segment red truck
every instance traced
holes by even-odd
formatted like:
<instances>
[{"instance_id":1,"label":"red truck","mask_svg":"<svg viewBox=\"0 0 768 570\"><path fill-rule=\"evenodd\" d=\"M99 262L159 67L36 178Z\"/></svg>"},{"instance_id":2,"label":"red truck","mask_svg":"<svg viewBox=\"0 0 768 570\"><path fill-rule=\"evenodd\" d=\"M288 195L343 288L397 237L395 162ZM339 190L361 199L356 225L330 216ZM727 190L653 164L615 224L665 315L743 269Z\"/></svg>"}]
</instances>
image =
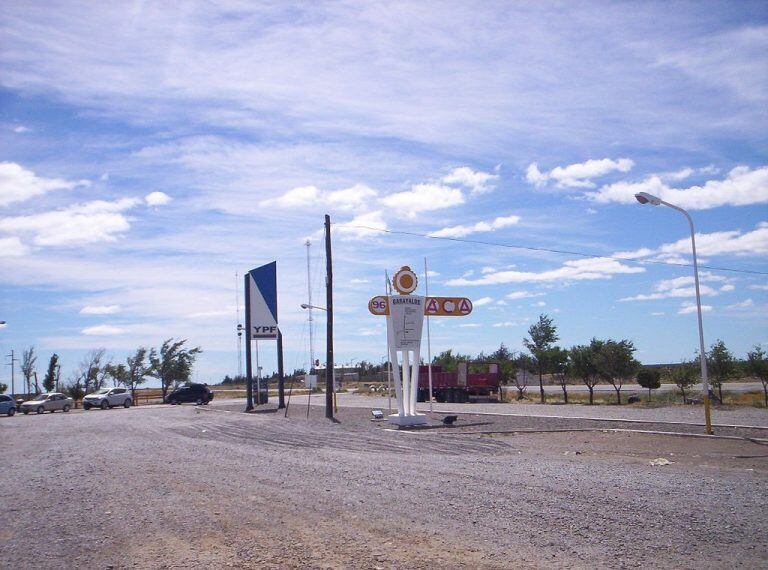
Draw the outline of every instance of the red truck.
<instances>
[{"instance_id":1,"label":"red truck","mask_svg":"<svg viewBox=\"0 0 768 570\"><path fill-rule=\"evenodd\" d=\"M458 365L458 372L444 372L442 366L432 365L432 380L433 396L437 402L453 402L460 403L469 401L471 397L489 397L494 394L499 395L499 377L497 364L488 364L488 372L478 373L472 373L468 371L468 363L463 362ZM428 366L422 364L419 368L419 387L417 397L418 402L428 401L429 385Z\"/></svg>"}]
</instances>

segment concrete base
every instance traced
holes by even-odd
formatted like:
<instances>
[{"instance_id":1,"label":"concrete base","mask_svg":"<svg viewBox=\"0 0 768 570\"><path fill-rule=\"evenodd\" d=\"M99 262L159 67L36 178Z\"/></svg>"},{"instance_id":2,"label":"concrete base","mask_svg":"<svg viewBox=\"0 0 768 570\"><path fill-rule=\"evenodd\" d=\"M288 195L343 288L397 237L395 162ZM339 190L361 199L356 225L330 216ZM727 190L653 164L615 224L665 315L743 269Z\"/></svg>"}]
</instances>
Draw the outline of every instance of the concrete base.
<instances>
[{"instance_id":1,"label":"concrete base","mask_svg":"<svg viewBox=\"0 0 768 570\"><path fill-rule=\"evenodd\" d=\"M397 425L401 427L407 427L425 425L429 424L426 416L422 414L418 414L413 416L401 416L397 414L388 415L388 422L391 424Z\"/></svg>"}]
</instances>

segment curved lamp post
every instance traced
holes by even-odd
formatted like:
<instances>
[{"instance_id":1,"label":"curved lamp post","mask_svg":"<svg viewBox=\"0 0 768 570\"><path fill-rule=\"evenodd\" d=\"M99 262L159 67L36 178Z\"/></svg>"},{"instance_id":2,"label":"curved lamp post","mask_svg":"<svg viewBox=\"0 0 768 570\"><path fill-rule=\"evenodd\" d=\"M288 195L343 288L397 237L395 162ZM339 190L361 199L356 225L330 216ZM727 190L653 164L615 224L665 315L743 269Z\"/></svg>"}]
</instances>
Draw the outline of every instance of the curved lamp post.
<instances>
[{"instance_id":1,"label":"curved lamp post","mask_svg":"<svg viewBox=\"0 0 768 570\"><path fill-rule=\"evenodd\" d=\"M650 204L654 206L664 205L682 213L688 221L690 229L693 259L695 288L697 308L700 351L700 362L705 415L706 433L711 435L713 433L711 419L708 375L704 340L702 315L699 280L695 239L695 234L694 225L691 217L686 210L664 201L659 198L645 192L635 193L635 197L640 204Z\"/></svg>"}]
</instances>

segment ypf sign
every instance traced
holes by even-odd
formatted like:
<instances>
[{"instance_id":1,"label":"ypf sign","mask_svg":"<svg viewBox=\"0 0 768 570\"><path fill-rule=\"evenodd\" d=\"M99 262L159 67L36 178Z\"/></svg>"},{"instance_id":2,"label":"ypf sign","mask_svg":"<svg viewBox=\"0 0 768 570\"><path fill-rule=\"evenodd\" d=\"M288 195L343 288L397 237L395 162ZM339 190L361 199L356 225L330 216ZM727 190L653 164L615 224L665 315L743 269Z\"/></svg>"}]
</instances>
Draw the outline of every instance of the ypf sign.
<instances>
[{"instance_id":1,"label":"ypf sign","mask_svg":"<svg viewBox=\"0 0 768 570\"><path fill-rule=\"evenodd\" d=\"M374 315L387 317L387 330L391 361L393 365L395 388L398 405L398 414L389 417L389 422L402 426L427 424L425 415L416 413L420 353L420 344L424 316L466 316L472 312L472 303L469 299L461 297L424 297L410 294L417 289L418 279L415 273L405 265L393 276L393 285L400 295L374 296L368 303L369 311Z\"/></svg>"}]
</instances>

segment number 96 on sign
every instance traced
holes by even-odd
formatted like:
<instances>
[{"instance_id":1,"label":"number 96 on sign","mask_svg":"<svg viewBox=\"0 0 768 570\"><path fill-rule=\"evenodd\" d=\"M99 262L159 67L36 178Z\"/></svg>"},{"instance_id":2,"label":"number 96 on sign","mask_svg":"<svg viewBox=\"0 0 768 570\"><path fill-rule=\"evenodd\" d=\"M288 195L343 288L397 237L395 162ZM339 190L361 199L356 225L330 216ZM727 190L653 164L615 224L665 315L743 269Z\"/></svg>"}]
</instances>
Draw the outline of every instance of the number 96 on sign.
<instances>
[{"instance_id":1,"label":"number 96 on sign","mask_svg":"<svg viewBox=\"0 0 768 570\"><path fill-rule=\"evenodd\" d=\"M424 314L428 316L465 316L471 313L473 308L471 300L466 298L444 297L427 297L424 306ZM369 312L375 315L383 316L390 314L389 307L389 299L385 296L377 296L369 300L368 306Z\"/></svg>"}]
</instances>

